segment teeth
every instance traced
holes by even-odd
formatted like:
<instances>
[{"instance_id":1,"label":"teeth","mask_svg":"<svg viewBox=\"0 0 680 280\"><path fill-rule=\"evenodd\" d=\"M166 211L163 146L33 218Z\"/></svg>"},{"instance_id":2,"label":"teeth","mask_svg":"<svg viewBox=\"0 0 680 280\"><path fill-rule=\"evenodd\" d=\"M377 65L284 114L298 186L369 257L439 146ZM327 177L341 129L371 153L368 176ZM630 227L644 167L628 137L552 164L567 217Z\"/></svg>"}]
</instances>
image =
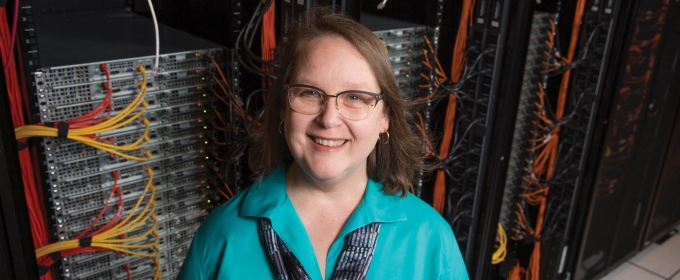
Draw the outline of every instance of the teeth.
<instances>
[{"instance_id":1,"label":"teeth","mask_svg":"<svg viewBox=\"0 0 680 280\"><path fill-rule=\"evenodd\" d=\"M338 141L315 138L315 141L316 143L324 146L335 147L342 145L346 141L342 140Z\"/></svg>"}]
</instances>

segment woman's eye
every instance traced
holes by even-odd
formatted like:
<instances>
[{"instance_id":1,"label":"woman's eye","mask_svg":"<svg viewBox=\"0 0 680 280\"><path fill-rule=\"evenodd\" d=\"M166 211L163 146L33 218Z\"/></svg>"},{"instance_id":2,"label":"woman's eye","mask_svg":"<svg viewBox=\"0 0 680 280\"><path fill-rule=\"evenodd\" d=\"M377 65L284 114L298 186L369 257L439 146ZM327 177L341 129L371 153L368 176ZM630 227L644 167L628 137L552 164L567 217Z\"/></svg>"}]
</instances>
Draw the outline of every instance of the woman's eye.
<instances>
[{"instance_id":1,"label":"woman's eye","mask_svg":"<svg viewBox=\"0 0 680 280\"><path fill-rule=\"evenodd\" d=\"M303 97L304 96L311 97L316 97L321 95L316 91L310 90L309 90L302 92Z\"/></svg>"},{"instance_id":2,"label":"woman's eye","mask_svg":"<svg viewBox=\"0 0 680 280\"><path fill-rule=\"evenodd\" d=\"M356 102L367 102L366 97L361 94L353 94L349 93L351 94L346 94L345 98L343 98L347 101Z\"/></svg>"}]
</instances>

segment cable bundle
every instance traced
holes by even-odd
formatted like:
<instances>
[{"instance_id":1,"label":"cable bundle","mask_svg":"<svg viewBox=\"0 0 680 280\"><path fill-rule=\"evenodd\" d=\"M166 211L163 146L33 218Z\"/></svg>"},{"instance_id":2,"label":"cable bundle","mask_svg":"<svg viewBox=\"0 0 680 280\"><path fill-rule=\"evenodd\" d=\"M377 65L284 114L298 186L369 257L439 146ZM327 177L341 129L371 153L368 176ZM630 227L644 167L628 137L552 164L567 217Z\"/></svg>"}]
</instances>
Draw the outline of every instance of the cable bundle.
<instances>
[{"instance_id":1,"label":"cable bundle","mask_svg":"<svg viewBox=\"0 0 680 280\"><path fill-rule=\"evenodd\" d=\"M216 61L212 60L212 62L216 67L221 77L222 81L214 75L212 77L227 98L229 98L229 101L226 100L221 96L215 92L212 93L227 106L232 106L233 110L240 116L245 120L252 121L252 117L246 114L246 111L245 111L232 91L229 90L229 84L224 74L220 68Z\"/></svg>"},{"instance_id":2,"label":"cable bundle","mask_svg":"<svg viewBox=\"0 0 680 280\"><path fill-rule=\"evenodd\" d=\"M118 187L114 184L111 195L104 208L96 220L85 230L74 239L58 242L40 247L35 251L38 258L60 252L62 256L76 253L93 252L102 250L109 250L130 255L152 258L156 266L156 273L154 279L161 279L158 239L157 218L154 212L156 207L155 198L155 188L153 184L153 170L146 168L149 178L147 183L140 197L125 219L115 224L122 211L122 196ZM113 219L95 232L87 234L99 220L108 206L109 201L115 192L118 196L118 211ZM153 224L149 230L134 236L124 236L146 224L150 220ZM154 241L150 243L134 244L149 237L153 235ZM136 214L142 203L146 204L140 213ZM140 252L138 250L149 250L155 253ZM49 264L49 262L41 262L41 264Z\"/></svg>"},{"instance_id":3,"label":"cable bundle","mask_svg":"<svg viewBox=\"0 0 680 280\"><path fill-rule=\"evenodd\" d=\"M496 251L493 253L492 258L492 264L498 264L504 261L507 254L507 236L505 231L501 224L499 222L497 231L498 233L496 237L496 242L498 242L498 245L496 245Z\"/></svg>"},{"instance_id":4,"label":"cable bundle","mask_svg":"<svg viewBox=\"0 0 680 280\"><path fill-rule=\"evenodd\" d=\"M16 31L16 21L19 16L19 5L15 3L14 20L14 24L12 28L12 34L11 36L5 7L0 7L0 37L3 41L0 45L0 53L5 70L5 76L13 125L17 128L25 125L24 116L24 108L15 60L12 53ZM41 197L41 193L34 177L37 173L33 168L30 151L27 147L26 140L19 142L19 147L18 156L21 169L24 188L29 215L33 243L36 248L49 243L46 222L44 214L44 207ZM43 280L49 280L53 279L52 273L47 273L40 278Z\"/></svg>"},{"instance_id":5,"label":"cable bundle","mask_svg":"<svg viewBox=\"0 0 680 280\"><path fill-rule=\"evenodd\" d=\"M258 29L264 18L267 18L267 25L272 26L270 21L274 14L273 9L268 9L273 5L274 1L272 0L257 1L259 2L252 16L245 27L238 34L235 44L235 49L244 51L246 55L236 55L236 57L241 66L250 72L271 79L276 79L276 76L262 69L260 65L264 65L274 67L279 67L275 62L262 59L259 56L252 52L251 48L256 32L252 31ZM262 36L270 37L269 31L267 34L262 34ZM268 10L270 10L269 15L265 16ZM263 50L263 54L265 54L267 50ZM264 26L264 28L269 28L271 27Z\"/></svg>"},{"instance_id":6,"label":"cable bundle","mask_svg":"<svg viewBox=\"0 0 680 280\"><path fill-rule=\"evenodd\" d=\"M123 211L123 196L121 190L118 186L118 171L112 172L114 185L113 185L108 198L99 214L96 218L88 227L75 237L75 239L79 239L86 235L91 238L93 236L104 231L112 228L119 221ZM86 253L103 251L105 249L90 247L81 248L67 249L50 254L50 258L43 258L39 263L40 267L39 268L41 273L46 273L50 266L52 266L58 259L72 255ZM116 204L116 213L112 219L93 233L88 234L99 222L104 215L114 195L116 195L118 200Z\"/></svg>"},{"instance_id":7,"label":"cable bundle","mask_svg":"<svg viewBox=\"0 0 680 280\"><path fill-rule=\"evenodd\" d=\"M529 140L534 146L527 150L534 155L532 159L527 161L526 170L528 174L524 179L522 186L526 191L521 195L529 205L538 206L538 211L534 227L529 224L521 204L517 206L519 210L515 212L517 217L515 221L521 229L513 229L521 236L527 237L531 236L535 241L528 268L524 270L517 262L510 273L510 279L518 279L524 271L526 279L538 280L540 276L541 243L547 203L547 198L550 188L549 183L554 178L559 145L559 134L565 111L571 72L580 33L585 4L585 0L578 0L576 7L569 49L566 59L560 57L559 64L566 65L560 86L554 120L550 119L546 113L545 95L542 84L538 84L538 95L540 102L534 104L537 110L533 113L539 118L540 123L534 121L534 125L541 131L532 131L534 138ZM559 68L549 68L545 73L552 72ZM552 38L546 43L550 46L554 46ZM553 33L548 37L553 38Z\"/></svg>"},{"instance_id":8,"label":"cable bundle","mask_svg":"<svg viewBox=\"0 0 680 280\"><path fill-rule=\"evenodd\" d=\"M147 93L146 80L146 72L143 66L137 66L137 70L142 74L142 81L139 85L140 91L132 102L120 112L114 116L96 124L91 125L87 120L85 124L76 122L73 129L70 121L52 124L57 127L52 127L45 125L27 125L16 128L15 131L17 140L30 137L55 137L61 139L68 139L82 143L128 159L140 161L145 161L151 158L151 154L147 152L144 153L145 157L139 157L126 154L121 151L131 151L141 149L144 145L150 141L148 134L150 127L149 121L145 118L141 118L141 122L145 125L145 130L141 137L131 144L120 146L113 144L107 143L95 135L117 129L138 120L147 109L148 105L144 99ZM137 111L134 115L130 115L135 111ZM136 110L141 106L141 110Z\"/></svg>"},{"instance_id":9,"label":"cable bundle","mask_svg":"<svg viewBox=\"0 0 680 280\"><path fill-rule=\"evenodd\" d=\"M263 16L262 23L261 44L262 48L262 60L267 61L275 61L275 56L274 51L276 47L275 20L275 1L271 3L271 4L266 11ZM262 63L262 69L266 72L270 74L274 74L275 69L271 64ZM273 84L273 79L269 78L263 77L263 83L262 88L270 88ZM264 4L268 0L262 0Z\"/></svg>"},{"instance_id":10,"label":"cable bundle","mask_svg":"<svg viewBox=\"0 0 680 280\"><path fill-rule=\"evenodd\" d=\"M468 29L472 24L472 17L475 0L465 0L463 3L462 11L453 52L453 59L450 80L454 83L458 83L462 73L466 68L465 64L466 52L466 45L468 33ZM440 159L448 158L450 153L451 142L454 131L457 102L457 91L451 91L448 96L448 103L444 121L444 131L439 153ZM444 212L446 192L445 171L441 169L437 171L437 173L434 187L433 206L440 214ZM446 77L438 60L436 60L438 68L436 72L439 77L439 83L445 83ZM432 94L436 92L439 86L436 86ZM428 64L424 63L427 67L432 68L427 60ZM430 49L434 54L434 49Z\"/></svg>"}]
</instances>

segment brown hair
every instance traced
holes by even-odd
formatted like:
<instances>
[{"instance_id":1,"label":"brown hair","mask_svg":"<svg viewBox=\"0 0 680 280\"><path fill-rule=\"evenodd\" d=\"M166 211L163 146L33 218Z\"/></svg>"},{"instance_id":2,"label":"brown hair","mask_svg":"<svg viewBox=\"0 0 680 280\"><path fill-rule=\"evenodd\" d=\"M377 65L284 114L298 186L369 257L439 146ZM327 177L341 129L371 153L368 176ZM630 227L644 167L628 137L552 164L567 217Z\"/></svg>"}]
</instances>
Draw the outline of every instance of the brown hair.
<instances>
[{"instance_id":1,"label":"brown hair","mask_svg":"<svg viewBox=\"0 0 680 280\"><path fill-rule=\"evenodd\" d=\"M416 178L415 174L423 168L422 157L423 151L415 135L419 135L410 124L412 116L406 106L411 102L405 102L399 91L384 44L366 27L343 15L334 13L331 7L316 7L307 11L298 22L294 22L287 39L283 44L282 54L276 80L266 102L261 125L254 133L254 143L250 150L248 161L254 177L259 180L272 173L281 163L291 161L292 157L283 135L279 134L280 117L278 113L288 105L282 84L287 83L304 54L305 47L316 39L328 36L337 36L345 39L355 46L371 67L384 96L385 110L389 110L390 125L388 130L390 137L388 144L376 143L375 148L368 157L367 174L372 180L383 183L383 191L390 194L400 193L404 197L408 191L409 186Z\"/></svg>"}]
</instances>

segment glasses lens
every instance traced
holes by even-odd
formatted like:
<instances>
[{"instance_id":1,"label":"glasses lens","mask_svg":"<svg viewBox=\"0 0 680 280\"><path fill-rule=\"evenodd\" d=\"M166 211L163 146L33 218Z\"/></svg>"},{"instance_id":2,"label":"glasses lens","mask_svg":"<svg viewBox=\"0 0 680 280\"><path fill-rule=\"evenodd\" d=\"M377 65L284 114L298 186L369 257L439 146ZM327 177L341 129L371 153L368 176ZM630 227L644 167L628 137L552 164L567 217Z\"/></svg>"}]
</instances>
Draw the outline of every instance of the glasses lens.
<instances>
[{"instance_id":1,"label":"glasses lens","mask_svg":"<svg viewBox=\"0 0 680 280\"><path fill-rule=\"evenodd\" d=\"M377 103L377 98L367 93L361 92L347 91L339 94L336 102L340 115L349 120L362 120L367 118L373 111ZM327 97L326 93L316 88L296 85L289 87L288 92L289 102L292 109L299 113L311 115L319 113L322 109L326 102Z\"/></svg>"},{"instance_id":2,"label":"glasses lens","mask_svg":"<svg viewBox=\"0 0 680 280\"><path fill-rule=\"evenodd\" d=\"M376 103L376 98L368 94L360 92L344 92L338 96L337 101L338 108L341 115L348 119L353 120L362 120L368 117L371 113L375 107Z\"/></svg>"},{"instance_id":3,"label":"glasses lens","mask_svg":"<svg viewBox=\"0 0 680 280\"><path fill-rule=\"evenodd\" d=\"M289 97L289 102L293 110L299 113L306 114L315 114L319 112L324 102L325 93L313 88L300 86L289 87L288 93Z\"/></svg>"}]
</instances>

